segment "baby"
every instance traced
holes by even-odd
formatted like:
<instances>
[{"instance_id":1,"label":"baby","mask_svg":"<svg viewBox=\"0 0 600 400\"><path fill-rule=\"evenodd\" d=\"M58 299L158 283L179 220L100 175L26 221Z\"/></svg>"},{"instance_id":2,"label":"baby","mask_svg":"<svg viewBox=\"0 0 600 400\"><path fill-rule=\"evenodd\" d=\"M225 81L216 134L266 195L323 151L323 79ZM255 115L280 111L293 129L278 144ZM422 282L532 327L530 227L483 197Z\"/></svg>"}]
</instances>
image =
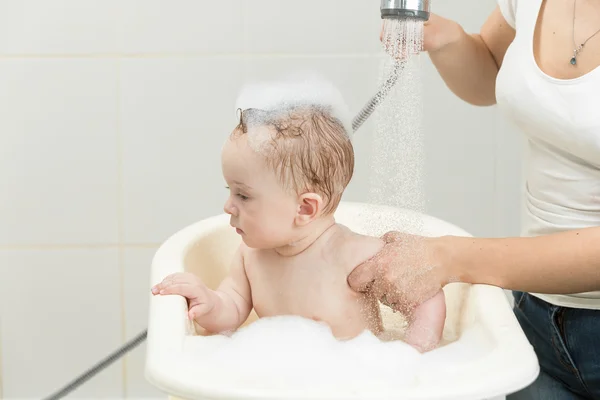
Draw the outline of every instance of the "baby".
<instances>
[{"instance_id":1,"label":"baby","mask_svg":"<svg viewBox=\"0 0 600 400\"><path fill-rule=\"evenodd\" d=\"M384 333L378 300L371 295L352 291L346 280L354 268L375 255L384 245L382 239L358 234L335 221L334 213L353 174L354 154L350 139L351 127L338 92L331 86L320 84L314 87L306 83L286 85L281 83L250 88L240 96L239 122L222 149L222 171L230 193L223 210L231 216L230 223L242 240L232 262L229 275L216 290L208 289L195 275L184 273L170 275L151 289L153 294L185 296L189 301L189 317L206 330L217 333L236 329L244 323L253 308L259 317L295 315L326 323L338 339L351 339L367 329L377 335ZM421 306L411 316L405 341L421 351L433 349L440 341L445 319L445 296L441 293Z\"/></svg>"}]
</instances>

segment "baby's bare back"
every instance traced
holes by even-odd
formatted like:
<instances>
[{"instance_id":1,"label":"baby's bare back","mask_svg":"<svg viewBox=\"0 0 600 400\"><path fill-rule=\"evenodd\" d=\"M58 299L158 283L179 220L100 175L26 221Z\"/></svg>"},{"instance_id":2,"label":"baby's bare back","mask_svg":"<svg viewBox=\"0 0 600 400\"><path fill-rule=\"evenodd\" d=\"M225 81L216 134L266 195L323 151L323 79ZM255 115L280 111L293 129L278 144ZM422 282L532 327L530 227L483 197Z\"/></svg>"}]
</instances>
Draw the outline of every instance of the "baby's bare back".
<instances>
[{"instance_id":1,"label":"baby's bare back","mask_svg":"<svg viewBox=\"0 0 600 400\"><path fill-rule=\"evenodd\" d=\"M326 323L330 326L335 336L339 338L352 338L367 329L378 335L382 330L381 318L377 299L365 294L355 292L348 286L347 277L356 266L375 255L384 246L381 239L356 234L343 226L338 224L330 228L305 251L293 257L283 257L272 251L245 249L244 256L245 269L251 286L253 307L259 317L265 317L283 315L297 315Z\"/></svg>"}]
</instances>

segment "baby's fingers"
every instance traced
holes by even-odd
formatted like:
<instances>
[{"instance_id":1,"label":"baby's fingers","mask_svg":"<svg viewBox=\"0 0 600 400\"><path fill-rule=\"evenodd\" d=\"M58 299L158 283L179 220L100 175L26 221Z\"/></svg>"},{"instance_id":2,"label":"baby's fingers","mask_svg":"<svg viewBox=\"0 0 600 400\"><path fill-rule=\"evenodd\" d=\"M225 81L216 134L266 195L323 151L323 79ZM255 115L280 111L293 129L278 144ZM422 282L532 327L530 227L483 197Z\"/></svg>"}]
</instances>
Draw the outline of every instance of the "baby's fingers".
<instances>
[{"instance_id":1,"label":"baby's fingers","mask_svg":"<svg viewBox=\"0 0 600 400\"><path fill-rule=\"evenodd\" d=\"M180 295L185 297L189 299L194 299L198 297L199 288L188 283L175 283L173 284L165 285L159 289L158 294L163 295Z\"/></svg>"},{"instance_id":2,"label":"baby's fingers","mask_svg":"<svg viewBox=\"0 0 600 400\"><path fill-rule=\"evenodd\" d=\"M161 290L162 290L169 286L176 284L187 283L191 282L192 278L189 273L174 273L167 276L159 283L154 286L151 290L154 295L159 294Z\"/></svg>"},{"instance_id":3,"label":"baby's fingers","mask_svg":"<svg viewBox=\"0 0 600 400\"><path fill-rule=\"evenodd\" d=\"M152 294L155 295L159 294L160 290L162 290L163 286L162 282L161 282L152 287L151 290Z\"/></svg>"}]
</instances>

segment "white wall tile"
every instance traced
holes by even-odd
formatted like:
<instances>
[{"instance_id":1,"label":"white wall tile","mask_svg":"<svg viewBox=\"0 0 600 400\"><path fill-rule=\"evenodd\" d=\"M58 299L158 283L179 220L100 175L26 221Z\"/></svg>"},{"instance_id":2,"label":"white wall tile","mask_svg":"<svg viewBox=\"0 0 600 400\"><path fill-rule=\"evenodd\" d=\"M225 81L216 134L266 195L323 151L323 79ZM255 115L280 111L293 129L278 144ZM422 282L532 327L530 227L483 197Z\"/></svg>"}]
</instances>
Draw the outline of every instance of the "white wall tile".
<instances>
[{"instance_id":1,"label":"white wall tile","mask_svg":"<svg viewBox=\"0 0 600 400\"><path fill-rule=\"evenodd\" d=\"M368 53L378 52L381 48L379 37L381 25L379 1L364 1L306 0L294 3L278 0L253 0L244 2L244 42L246 52L261 53L311 54Z\"/></svg>"},{"instance_id":2,"label":"white wall tile","mask_svg":"<svg viewBox=\"0 0 600 400\"><path fill-rule=\"evenodd\" d=\"M5 398L3 395L4 392L3 387L4 387L3 382L3 377L2 372L3 364L2 359L3 361L2 352L2 338L1 340L2 334L2 319L0 316L0 398Z\"/></svg>"},{"instance_id":3,"label":"white wall tile","mask_svg":"<svg viewBox=\"0 0 600 400\"><path fill-rule=\"evenodd\" d=\"M474 235L493 235L495 231L494 207L495 153L495 130L494 125L496 109L492 107L480 108L469 105L456 97L448 90L430 62L424 62L424 115L426 194L428 201L428 213L454 223Z\"/></svg>"},{"instance_id":4,"label":"white wall tile","mask_svg":"<svg viewBox=\"0 0 600 400\"><path fill-rule=\"evenodd\" d=\"M168 52L240 53L243 49L242 32L242 0L215 1L211 0L121 0L120 5L122 16L122 52L129 53Z\"/></svg>"},{"instance_id":5,"label":"white wall tile","mask_svg":"<svg viewBox=\"0 0 600 400\"><path fill-rule=\"evenodd\" d=\"M116 62L112 60L86 59L1 59L0 64L0 193L4 193L0 199L0 245L87 243L115 243L117 239L117 117Z\"/></svg>"},{"instance_id":6,"label":"white wall tile","mask_svg":"<svg viewBox=\"0 0 600 400\"><path fill-rule=\"evenodd\" d=\"M117 251L113 249L84 249L80 250L0 250L0 314L2 318L2 366L5 398L41 398L49 395L66 384L121 345L121 287ZM117 398L122 396L122 366L120 360L71 394L71 398Z\"/></svg>"},{"instance_id":7,"label":"white wall tile","mask_svg":"<svg viewBox=\"0 0 600 400\"><path fill-rule=\"evenodd\" d=\"M124 264L125 272L124 276L125 292L125 325L126 339L130 340L145 329L147 329L150 291L150 271L151 263L157 248L125 248L124 253ZM144 375L146 352L146 346L144 342L126 356L126 379L125 383L127 398L147 399L154 398L164 398L165 394L155 388L146 381Z\"/></svg>"},{"instance_id":8,"label":"white wall tile","mask_svg":"<svg viewBox=\"0 0 600 400\"><path fill-rule=\"evenodd\" d=\"M240 60L235 58L187 58L183 59L123 59L121 71L122 102L121 106L124 147L125 237L127 242L160 243L176 231L197 220L222 212L227 193L221 172L220 153L222 145L236 124L235 99L241 84L242 69Z\"/></svg>"},{"instance_id":9,"label":"white wall tile","mask_svg":"<svg viewBox=\"0 0 600 400\"><path fill-rule=\"evenodd\" d=\"M497 236L518 236L521 232L521 215L525 185L522 170L524 166L523 159L525 152L525 139L522 133L502 115L499 109L495 123L496 141L496 174L495 178L496 186L495 196L496 206L493 212L496 219Z\"/></svg>"},{"instance_id":10,"label":"white wall tile","mask_svg":"<svg viewBox=\"0 0 600 400\"><path fill-rule=\"evenodd\" d=\"M441 16L458 22L467 32L479 32L480 28L485 22L487 18L498 4L497 0L481 0L474 2L466 0L459 1L451 0L438 0L431 3L431 11Z\"/></svg>"},{"instance_id":11,"label":"white wall tile","mask_svg":"<svg viewBox=\"0 0 600 400\"><path fill-rule=\"evenodd\" d=\"M423 70L425 117L424 133L426 140L426 193L429 213L454 223L475 235L494 235L496 231L496 219L494 215L496 199L495 184L496 152L495 135L496 111L495 107L475 107L464 102L450 92L428 59L427 55L423 54ZM442 1L432 3L431 11L444 17L458 21L468 32L477 32L496 6L496 0L484 0L468 4L469 13L464 13L466 2Z\"/></svg>"},{"instance_id":12,"label":"white wall tile","mask_svg":"<svg viewBox=\"0 0 600 400\"><path fill-rule=\"evenodd\" d=\"M117 48L119 30L117 8L118 0L0 0L0 54L86 54L115 52Z\"/></svg>"}]
</instances>

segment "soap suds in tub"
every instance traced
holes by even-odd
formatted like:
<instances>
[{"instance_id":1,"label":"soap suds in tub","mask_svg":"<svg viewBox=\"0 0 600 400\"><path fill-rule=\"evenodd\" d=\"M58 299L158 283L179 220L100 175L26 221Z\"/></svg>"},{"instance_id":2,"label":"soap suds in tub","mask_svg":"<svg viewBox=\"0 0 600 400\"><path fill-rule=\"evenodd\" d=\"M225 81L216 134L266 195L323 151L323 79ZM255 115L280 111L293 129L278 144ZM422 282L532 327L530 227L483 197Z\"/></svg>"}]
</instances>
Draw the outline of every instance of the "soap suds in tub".
<instances>
[{"instance_id":1,"label":"soap suds in tub","mask_svg":"<svg viewBox=\"0 0 600 400\"><path fill-rule=\"evenodd\" d=\"M195 364L200 367L199 378L209 380L211 386L222 380L228 387L245 386L257 389L282 390L292 393L317 393L324 390L353 394L362 392L366 394L384 390L398 390L415 385L422 355L403 341L383 342L368 331L357 337L344 341L337 340L325 324L295 316L282 316L261 319L241 329L229 337L221 335L196 339L214 342L204 346L201 352L188 355L195 358Z\"/></svg>"}]
</instances>

